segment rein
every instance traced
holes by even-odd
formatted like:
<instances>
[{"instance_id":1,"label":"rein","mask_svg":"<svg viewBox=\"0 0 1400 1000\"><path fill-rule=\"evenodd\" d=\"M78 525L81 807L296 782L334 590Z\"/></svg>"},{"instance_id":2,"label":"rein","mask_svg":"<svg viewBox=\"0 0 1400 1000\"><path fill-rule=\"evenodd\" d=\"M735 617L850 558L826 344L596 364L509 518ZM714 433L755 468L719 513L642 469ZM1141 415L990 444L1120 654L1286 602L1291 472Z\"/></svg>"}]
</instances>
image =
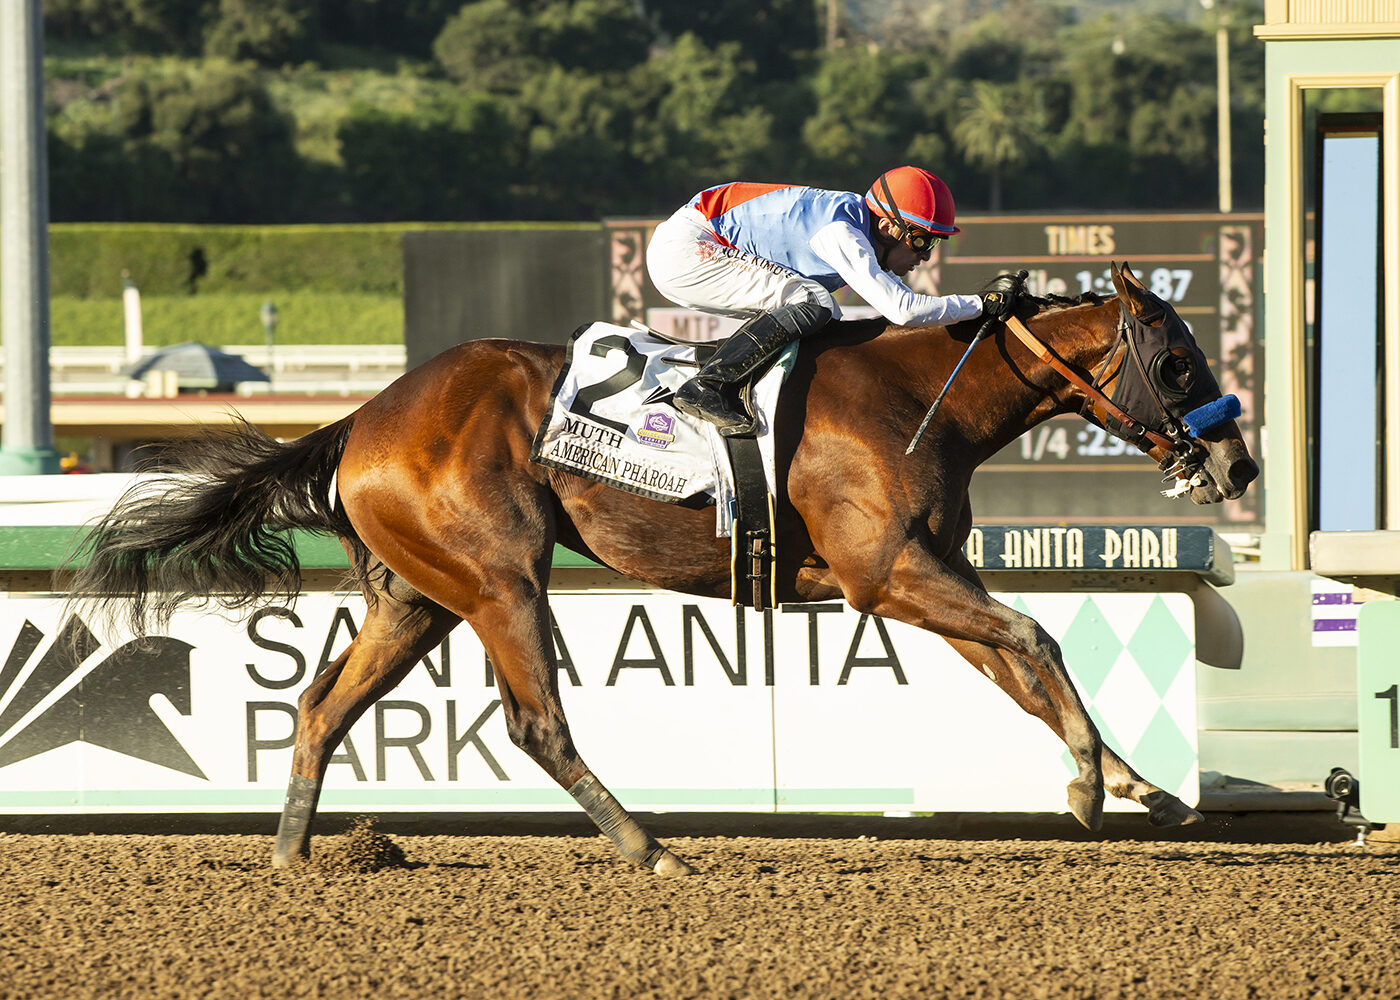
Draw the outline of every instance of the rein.
<instances>
[{"instance_id":1,"label":"rein","mask_svg":"<svg viewBox=\"0 0 1400 1000\"><path fill-rule=\"evenodd\" d=\"M1031 333L1021 320L1013 315L1006 320L1007 328L1042 361L1086 394L1096 420L1102 425L1111 417L1122 429L1122 436L1134 443L1144 440L1151 444L1146 453L1162 466L1173 458L1185 458L1190 449L1187 443L1174 440L1146 427L1122 410L1095 385L1091 383L1055 355L1044 342Z\"/></svg>"},{"instance_id":2,"label":"rein","mask_svg":"<svg viewBox=\"0 0 1400 1000\"><path fill-rule=\"evenodd\" d=\"M1238 401L1234 396L1224 397L1185 415L1186 427L1180 426L1163 404L1145 369L1125 319L1119 328L1119 340L1124 342L1149 393L1172 427L1173 433L1164 434L1145 425L1119 406L1099 387L1100 377L1118 353L1117 347L1108 353L1091 381L1068 365L1026 327L1021 319L1013 314L1004 321L1008 330L1039 359L1083 393L1087 399L1080 413L1114 435L1138 447L1156 462L1169 479L1176 478L1177 486L1164 495L1178 496L1190 485L1196 485L1203 451L1191 437L1199 432L1192 422L1193 418L1209 421L1206 427L1239 414ZM988 335L996 320L989 316L981 326L930 408L905 451L906 456L912 454L955 379L976 345ZM1120 359L1109 380L1118 375L1128 361L1126 357Z\"/></svg>"},{"instance_id":3,"label":"rein","mask_svg":"<svg viewBox=\"0 0 1400 1000\"><path fill-rule=\"evenodd\" d=\"M905 456L911 455L914 451L957 376L969 357L974 347L989 334L995 322L995 318L989 316L981 325L962 357L949 376L939 394L930 407L906 449Z\"/></svg>"},{"instance_id":4,"label":"rein","mask_svg":"<svg viewBox=\"0 0 1400 1000\"><path fill-rule=\"evenodd\" d=\"M1052 352L1047 345L1033 334L1017 316L1011 315L1005 322L1009 330L1042 361L1086 394L1092 407L1094 418L1105 428L1110 417L1120 428L1120 436L1139 446L1145 439L1151 446L1143 449L1164 469L1188 457L1192 448L1188 442L1175 441L1148 428L1132 418L1096 386L1071 368ZM980 327L929 409L905 451L906 456L912 454L957 376L973 350L990 332L996 321L989 316ZM1105 368L1115 352L1105 358Z\"/></svg>"}]
</instances>

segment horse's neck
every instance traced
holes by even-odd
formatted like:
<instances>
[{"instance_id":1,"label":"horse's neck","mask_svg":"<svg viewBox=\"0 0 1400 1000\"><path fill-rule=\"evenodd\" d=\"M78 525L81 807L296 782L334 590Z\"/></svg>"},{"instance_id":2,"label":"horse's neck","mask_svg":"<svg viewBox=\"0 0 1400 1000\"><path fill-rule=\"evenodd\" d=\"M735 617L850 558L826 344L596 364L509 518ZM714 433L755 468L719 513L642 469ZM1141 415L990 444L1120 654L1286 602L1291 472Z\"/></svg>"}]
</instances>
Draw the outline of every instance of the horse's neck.
<instances>
[{"instance_id":1,"label":"horse's neck","mask_svg":"<svg viewBox=\"0 0 1400 1000\"><path fill-rule=\"evenodd\" d=\"M1117 312L1109 303L1091 303L1043 311L1027 321L1027 327L1061 360L1076 370L1089 381L1114 350L1118 342ZM1052 370L1048 364L1038 362L1044 370L1047 386L1065 386L1064 376Z\"/></svg>"},{"instance_id":2,"label":"horse's neck","mask_svg":"<svg viewBox=\"0 0 1400 1000\"><path fill-rule=\"evenodd\" d=\"M1002 349L986 343L973 352L956 381L962 388L940 406L947 408L944 419L957 421L970 445L985 459L1040 422L1061 413L1078 411L1084 397L1044 362L1028 353L1008 328L1001 329ZM944 328L896 326L883 318L836 323L810 345L818 352L852 350L887 355L892 345L907 371L928 373L928 382L909 386L932 403L967 349L967 341L952 339ZM1046 309L1027 321L1029 328L1061 359L1088 375L1114 346L1116 325L1101 305L1087 304Z\"/></svg>"},{"instance_id":3,"label":"horse's neck","mask_svg":"<svg viewBox=\"0 0 1400 1000\"><path fill-rule=\"evenodd\" d=\"M1079 412L1084 403L1084 394L1047 363L1037 357L1028 364L1023 361L1014 364L1015 370L1009 371L1003 355L995 362L1002 365L1001 378L1016 385L1019 390L999 394L1005 409L1001 431L987 446L992 451L998 450L1037 424L1059 414ZM1113 350L1116 343L1116 323L1106 304L1090 303L1044 310L1026 321L1027 328L1060 359L1092 382L1094 373ZM1016 359L1025 359L1028 351L1008 328L1003 336L1024 348L1014 353Z\"/></svg>"}]
</instances>

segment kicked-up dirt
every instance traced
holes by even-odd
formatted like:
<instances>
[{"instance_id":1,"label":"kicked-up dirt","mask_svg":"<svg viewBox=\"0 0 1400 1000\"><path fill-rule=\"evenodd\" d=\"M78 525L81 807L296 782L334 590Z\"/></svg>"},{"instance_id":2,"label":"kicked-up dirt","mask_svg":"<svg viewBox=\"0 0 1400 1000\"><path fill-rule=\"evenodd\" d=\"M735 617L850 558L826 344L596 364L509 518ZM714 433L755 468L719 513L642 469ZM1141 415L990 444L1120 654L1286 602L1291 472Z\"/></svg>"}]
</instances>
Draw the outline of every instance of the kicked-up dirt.
<instances>
[{"instance_id":1,"label":"kicked-up dirt","mask_svg":"<svg viewBox=\"0 0 1400 1000\"><path fill-rule=\"evenodd\" d=\"M939 839L670 837L667 844L702 871L696 878L663 879L625 865L601 836L386 836L366 826L346 834L316 837L317 858L295 870L272 870L268 836L0 834L0 997L20 1000L136 997L243 998L757 998L1272 998L1400 997L1400 845Z\"/></svg>"}]
</instances>

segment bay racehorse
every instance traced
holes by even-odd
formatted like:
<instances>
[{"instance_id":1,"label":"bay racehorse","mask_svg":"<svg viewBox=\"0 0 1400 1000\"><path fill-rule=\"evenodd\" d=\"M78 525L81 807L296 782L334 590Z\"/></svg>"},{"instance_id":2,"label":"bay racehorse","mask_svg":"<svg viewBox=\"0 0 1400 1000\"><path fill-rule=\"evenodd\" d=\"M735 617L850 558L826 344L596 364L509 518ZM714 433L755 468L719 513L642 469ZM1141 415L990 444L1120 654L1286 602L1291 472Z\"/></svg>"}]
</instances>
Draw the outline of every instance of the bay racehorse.
<instances>
[{"instance_id":1,"label":"bay racehorse","mask_svg":"<svg viewBox=\"0 0 1400 1000\"><path fill-rule=\"evenodd\" d=\"M575 748L560 700L547 592L555 542L646 584L700 596L729 596L730 542L714 535L714 509L694 510L635 496L529 462L530 449L564 359L563 346L482 339L460 345L408 373L342 421L282 444L247 426L211 435L165 460L162 474L139 480L92 530L69 586L78 605L140 636L165 628L175 608L208 599L237 610L295 595L300 574L286 528L338 534L369 606L365 623L347 649L300 694L292 772L272 858L279 867L309 856L312 820L327 764L353 723L463 620L471 624L492 662L510 738L576 799L627 860L665 875L690 873L690 866L652 838L594 776ZM778 406L778 599L787 603L845 599L853 608L934 631L1066 742L1079 772L1068 786L1068 808L1090 830L1100 827L1105 790L1143 804L1156 825L1198 822L1201 814L1137 774L1100 736L1067 674L1058 645L1036 622L991 598L961 550L973 522L967 487L977 466L1040 421L1075 411L1129 439L1162 463L1197 504L1239 497L1258 472L1233 419L1194 433L1186 412L1221 395L1202 355L1174 310L1115 265L1115 299L1046 300L1020 295L1017 319L1026 341L1005 326L969 351L976 323L944 328L898 328L880 320L839 323L803 345ZM914 430L964 352L966 363L917 447L905 455ZM1002 276L1002 287L1023 293L1018 277Z\"/></svg>"}]
</instances>

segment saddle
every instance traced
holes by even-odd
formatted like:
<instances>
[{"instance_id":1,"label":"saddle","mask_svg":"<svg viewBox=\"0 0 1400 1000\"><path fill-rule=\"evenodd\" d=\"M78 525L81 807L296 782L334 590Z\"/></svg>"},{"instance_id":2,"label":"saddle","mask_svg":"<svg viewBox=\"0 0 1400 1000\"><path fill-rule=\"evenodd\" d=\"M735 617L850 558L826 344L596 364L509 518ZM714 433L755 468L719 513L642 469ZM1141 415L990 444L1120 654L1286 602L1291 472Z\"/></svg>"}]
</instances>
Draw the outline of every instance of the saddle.
<instances>
[{"instance_id":1,"label":"saddle","mask_svg":"<svg viewBox=\"0 0 1400 1000\"><path fill-rule=\"evenodd\" d=\"M795 344L777 358L771 368L747 389L745 401L758 416L755 434L722 438L713 425L678 412L670 403L677 389L710 357L717 345L674 340L650 329L591 322L576 330L568 342L566 361L553 388L549 409L533 441L531 461L649 498L697 509L715 505L717 535L731 537L731 586L733 601L762 610L774 606L774 468L772 419L779 390L796 354Z\"/></svg>"}]
</instances>

